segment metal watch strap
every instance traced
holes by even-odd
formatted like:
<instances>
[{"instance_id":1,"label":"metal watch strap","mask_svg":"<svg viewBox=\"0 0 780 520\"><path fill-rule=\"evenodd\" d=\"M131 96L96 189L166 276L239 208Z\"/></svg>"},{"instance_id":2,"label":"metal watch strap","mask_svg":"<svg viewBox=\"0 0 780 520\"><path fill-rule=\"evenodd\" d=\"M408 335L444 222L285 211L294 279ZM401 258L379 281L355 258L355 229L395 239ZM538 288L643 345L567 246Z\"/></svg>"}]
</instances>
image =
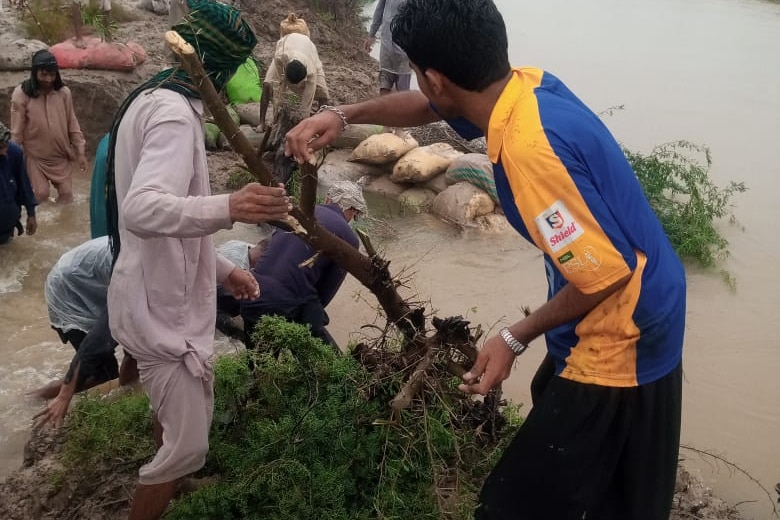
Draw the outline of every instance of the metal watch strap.
<instances>
[{"instance_id":1,"label":"metal watch strap","mask_svg":"<svg viewBox=\"0 0 780 520\"><path fill-rule=\"evenodd\" d=\"M513 352L517 357L521 354L528 348L527 344L522 343L513 336L507 327L505 327L499 330L499 334L508 346Z\"/></svg>"}]
</instances>

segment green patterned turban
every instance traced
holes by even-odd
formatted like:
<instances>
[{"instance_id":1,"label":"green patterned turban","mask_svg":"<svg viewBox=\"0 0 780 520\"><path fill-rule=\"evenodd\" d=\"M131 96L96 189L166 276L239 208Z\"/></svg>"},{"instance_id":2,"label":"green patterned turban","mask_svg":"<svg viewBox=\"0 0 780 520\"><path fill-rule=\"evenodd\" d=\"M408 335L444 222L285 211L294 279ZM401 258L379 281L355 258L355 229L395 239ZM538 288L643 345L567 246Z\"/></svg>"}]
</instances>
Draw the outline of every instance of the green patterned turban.
<instances>
[{"instance_id":1,"label":"green patterned turban","mask_svg":"<svg viewBox=\"0 0 780 520\"><path fill-rule=\"evenodd\" d=\"M203 63L205 69L218 91L224 86L237 69L250 55L257 42L255 35L238 10L230 6L211 0L188 0L189 13L181 21L172 27L185 40L192 45Z\"/></svg>"}]
</instances>

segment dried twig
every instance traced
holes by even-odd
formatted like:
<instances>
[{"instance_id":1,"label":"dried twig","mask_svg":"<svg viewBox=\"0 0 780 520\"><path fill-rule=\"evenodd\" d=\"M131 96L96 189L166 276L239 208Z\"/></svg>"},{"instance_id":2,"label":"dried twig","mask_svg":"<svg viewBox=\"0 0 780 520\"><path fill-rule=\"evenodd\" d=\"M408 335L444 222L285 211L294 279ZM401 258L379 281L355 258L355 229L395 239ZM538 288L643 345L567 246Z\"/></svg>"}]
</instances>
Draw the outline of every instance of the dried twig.
<instances>
[{"instance_id":1,"label":"dried twig","mask_svg":"<svg viewBox=\"0 0 780 520\"><path fill-rule=\"evenodd\" d=\"M680 444L680 448L682 448L696 453L702 456L709 457L725 465L731 470L737 471L745 476L759 488L768 497L770 502L772 505L772 515L776 517L780 516L773 497L768 489L757 479L746 470L725 458L717 454L704 450L699 449L685 444Z\"/></svg>"}]
</instances>

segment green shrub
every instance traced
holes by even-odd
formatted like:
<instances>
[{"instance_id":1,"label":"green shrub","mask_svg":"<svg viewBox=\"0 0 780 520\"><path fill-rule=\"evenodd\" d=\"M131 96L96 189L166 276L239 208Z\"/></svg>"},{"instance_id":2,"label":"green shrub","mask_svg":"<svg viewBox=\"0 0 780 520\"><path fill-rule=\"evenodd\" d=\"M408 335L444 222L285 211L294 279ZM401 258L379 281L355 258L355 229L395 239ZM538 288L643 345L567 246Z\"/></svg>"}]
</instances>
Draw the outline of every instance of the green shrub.
<instances>
[{"instance_id":1,"label":"green shrub","mask_svg":"<svg viewBox=\"0 0 780 520\"><path fill-rule=\"evenodd\" d=\"M253 336L260 353L253 353L254 370L249 370L247 354L221 357L216 364L215 417L211 435L211 450L203 473L218 476L218 483L199 490L174 504L166 519L274 519L465 518L471 514L477 489L502 446L477 447L473 429L461 427L453 420L456 403L463 400L454 383L439 391L435 401L420 400L397 425L383 419L388 415L387 399L401 386L398 379L390 378L379 393L367 392L372 375L350 357L338 357L332 349L310 335L308 328L276 318L263 318Z\"/></svg>"},{"instance_id":2,"label":"green shrub","mask_svg":"<svg viewBox=\"0 0 780 520\"><path fill-rule=\"evenodd\" d=\"M464 410L479 405L457 390L457 379L444 375L429 379L424 393L403 413L399 423L390 422L388 402L401 386L400 376L389 376L379 381L351 356L337 356L332 349L310 335L309 328L272 317L263 317L252 337L259 347L252 355L251 370L247 351L220 357L215 361L215 405L208 460L200 474L216 477L213 483L173 502L165 518L195 520L264 519L268 520L347 519L471 518L479 486L520 422L515 408L504 409L508 422L498 442L486 441ZM93 468L122 466L128 470L136 468L154 453L150 413L146 397L136 395L113 399L82 397L70 415L64 460L66 471L77 471L88 482Z\"/></svg>"},{"instance_id":3,"label":"green shrub","mask_svg":"<svg viewBox=\"0 0 780 520\"><path fill-rule=\"evenodd\" d=\"M82 22L86 26L91 26L94 30L97 36L104 39L110 34L115 33L118 28L117 18L114 15L113 4L112 9L111 18L107 19L104 13L100 8L99 4L94 0L90 0L88 4L81 7ZM124 11L118 9L117 14Z\"/></svg>"},{"instance_id":4,"label":"green shrub","mask_svg":"<svg viewBox=\"0 0 780 520\"><path fill-rule=\"evenodd\" d=\"M625 154L633 168L653 209L659 218L669 238L680 257L706 267L713 266L728 255L728 242L716 228L720 220L728 218L734 221L731 201L734 195L746 191L744 183L731 182L723 188L716 186L710 178L709 171L711 160L709 149L684 141L678 141L655 147L650 154L646 155L624 149ZM691 156L691 152L703 157L704 165Z\"/></svg>"}]
</instances>

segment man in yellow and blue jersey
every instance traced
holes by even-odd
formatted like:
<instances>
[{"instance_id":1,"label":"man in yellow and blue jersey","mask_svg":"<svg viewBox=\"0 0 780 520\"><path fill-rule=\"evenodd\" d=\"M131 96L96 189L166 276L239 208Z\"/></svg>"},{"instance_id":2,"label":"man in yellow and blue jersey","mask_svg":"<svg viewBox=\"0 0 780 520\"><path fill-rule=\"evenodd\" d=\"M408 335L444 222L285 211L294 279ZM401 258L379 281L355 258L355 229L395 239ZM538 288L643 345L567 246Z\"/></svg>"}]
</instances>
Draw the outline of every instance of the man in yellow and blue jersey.
<instances>
[{"instance_id":1,"label":"man in yellow and blue jersey","mask_svg":"<svg viewBox=\"0 0 780 520\"><path fill-rule=\"evenodd\" d=\"M395 127L420 125L443 119L465 137L486 136L501 205L511 225L543 252L549 287L548 301L535 311L486 340L472 369L464 376L463 391L484 394L508 377L517 354L543 333L549 351L531 383L534 408L484 483L475 515L476 519L609 519L660 520L668 518L675 485L681 414L681 365L685 310L685 272L620 147L603 123L556 76L537 68L511 68L508 61L506 27L492 0L407 0L391 26L394 41L407 53L422 92L403 92L347 106L329 107L287 133L287 153L300 162L336 137L346 123L377 123Z\"/></svg>"}]
</instances>

